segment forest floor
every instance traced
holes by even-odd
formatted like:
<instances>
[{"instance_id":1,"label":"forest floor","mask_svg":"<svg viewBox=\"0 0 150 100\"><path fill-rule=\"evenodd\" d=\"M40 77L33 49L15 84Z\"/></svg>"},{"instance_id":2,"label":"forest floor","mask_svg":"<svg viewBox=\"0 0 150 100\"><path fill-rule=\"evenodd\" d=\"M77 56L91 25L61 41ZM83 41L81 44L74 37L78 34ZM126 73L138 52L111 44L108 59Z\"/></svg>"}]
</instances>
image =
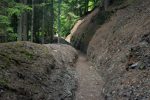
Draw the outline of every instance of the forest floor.
<instances>
[{"instance_id":1,"label":"forest floor","mask_svg":"<svg viewBox=\"0 0 150 100\"><path fill-rule=\"evenodd\" d=\"M76 100L99 100L99 98L103 98L101 96L100 89L102 89L103 83L104 83L102 79L98 73L97 72L95 68L95 67L92 66L92 65L87 59L86 55L83 54L79 52L79 57L76 64L77 77L78 81L78 88L76 94Z\"/></svg>"}]
</instances>

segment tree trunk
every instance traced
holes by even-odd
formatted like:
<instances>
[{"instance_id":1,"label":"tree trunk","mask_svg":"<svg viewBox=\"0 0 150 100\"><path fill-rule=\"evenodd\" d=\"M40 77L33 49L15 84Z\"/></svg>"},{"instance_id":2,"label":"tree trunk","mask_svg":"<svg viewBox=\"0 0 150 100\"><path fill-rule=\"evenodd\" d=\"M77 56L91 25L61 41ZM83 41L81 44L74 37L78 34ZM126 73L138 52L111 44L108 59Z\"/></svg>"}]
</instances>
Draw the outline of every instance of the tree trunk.
<instances>
[{"instance_id":1,"label":"tree trunk","mask_svg":"<svg viewBox=\"0 0 150 100\"><path fill-rule=\"evenodd\" d=\"M28 27L27 24L27 12L24 12L23 15L23 23L22 27L23 25L22 29L23 27L22 35L22 39L23 41L27 41L27 37L28 33L27 28ZM27 0L24 0L24 4L27 4Z\"/></svg>"},{"instance_id":2,"label":"tree trunk","mask_svg":"<svg viewBox=\"0 0 150 100\"><path fill-rule=\"evenodd\" d=\"M28 35L27 29L28 25L27 27L27 12L23 12L18 19L18 30L17 28L18 32L18 41L27 41L27 33ZM27 0L21 0L20 3L27 4Z\"/></svg>"},{"instance_id":3,"label":"tree trunk","mask_svg":"<svg viewBox=\"0 0 150 100\"><path fill-rule=\"evenodd\" d=\"M32 20L31 27L31 40L33 43L34 39L34 8L35 10L34 5L34 0L32 0L32 17L31 22Z\"/></svg>"},{"instance_id":4,"label":"tree trunk","mask_svg":"<svg viewBox=\"0 0 150 100\"><path fill-rule=\"evenodd\" d=\"M58 2L58 43L60 43L60 37L61 25L60 14L61 16L61 0L58 0L59 4Z\"/></svg>"},{"instance_id":5,"label":"tree trunk","mask_svg":"<svg viewBox=\"0 0 150 100\"><path fill-rule=\"evenodd\" d=\"M21 14L18 19L18 26L17 30L18 32L18 36L17 40L20 41L22 41L22 28L23 30L22 25L22 14Z\"/></svg>"},{"instance_id":6,"label":"tree trunk","mask_svg":"<svg viewBox=\"0 0 150 100\"><path fill-rule=\"evenodd\" d=\"M45 8L44 10L45 7L43 5L43 10L42 23L42 34L41 41L43 45L45 42L45 38L44 40L45 36L44 38L45 32L45 26L44 28L45 24ZM45 0L43 0L43 3L45 3Z\"/></svg>"},{"instance_id":7,"label":"tree trunk","mask_svg":"<svg viewBox=\"0 0 150 100\"><path fill-rule=\"evenodd\" d=\"M54 27L54 9L53 0L51 1L50 12L51 12L50 17L50 29L49 27L50 31L49 33L51 34L49 34L50 38L50 42L54 41L53 40L54 32L53 27L54 29L53 25Z\"/></svg>"}]
</instances>

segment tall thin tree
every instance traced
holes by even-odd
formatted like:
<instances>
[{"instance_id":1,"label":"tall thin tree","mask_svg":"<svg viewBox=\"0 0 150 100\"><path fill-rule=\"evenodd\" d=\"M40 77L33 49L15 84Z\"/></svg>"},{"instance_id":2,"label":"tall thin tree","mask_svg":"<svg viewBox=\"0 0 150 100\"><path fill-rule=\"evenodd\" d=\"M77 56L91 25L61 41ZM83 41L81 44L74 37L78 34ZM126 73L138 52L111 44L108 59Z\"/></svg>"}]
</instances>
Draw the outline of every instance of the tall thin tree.
<instances>
[{"instance_id":1,"label":"tall thin tree","mask_svg":"<svg viewBox=\"0 0 150 100\"><path fill-rule=\"evenodd\" d=\"M32 13L31 26L31 40L33 43L34 39L34 12L35 8L34 7L34 2L36 1L32 0Z\"/></svg>"},{"instance_id":2,"label":"tall thin tree","mask_svg":"<svg viewBox=\"0 0 150 100\"><path fill-rule=\"evenodd\" d=\"M44 29L46 28L44 28L45 24L45 15L44 17L45 10L45 6L43 6L43 10L42 23L42 38L41 36L42 40L42 44L44 44L44 39L45 41L44 37L45 33ZM43 3L45 3L45 0L43 0Z\"/></svg>"},{"instance_id":3,"label":"tall thin tree","mask_svg":"<svg viewBox=\"0 0 150 100\"><path fill-rule=\"evenodd\" d=\"M59 0L58 1L58 43L60 43L60 38L61 26L61 18L60 20L61 14L61 2L63 1Z\"/></svg>"}]
</instances>

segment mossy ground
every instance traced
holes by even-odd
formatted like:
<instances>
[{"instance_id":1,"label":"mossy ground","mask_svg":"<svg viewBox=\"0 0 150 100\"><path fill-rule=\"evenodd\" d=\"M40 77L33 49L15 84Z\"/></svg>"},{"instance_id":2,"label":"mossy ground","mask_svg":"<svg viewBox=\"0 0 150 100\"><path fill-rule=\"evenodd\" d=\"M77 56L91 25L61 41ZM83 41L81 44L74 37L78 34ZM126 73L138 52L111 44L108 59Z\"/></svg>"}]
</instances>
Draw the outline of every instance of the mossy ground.
<instances>
[{"instance_id":1,"label":"mossy ground","mask_svg":"<svg viewBox=\"0 0 150 100\"><path fill-rule=\"evenodd\" d=\"M75 80L72 74L70 74L69 70L66 68L73 66L74 60L76 55L75 51L71 46L65 45L64 46L48 45L47 46L28 42L13 42L9 43L1 43L0 46L0 100L42 100L46 100L49 98L55 100L65 99L69 100L75 96L70 94L74 94L72 90L76 88ZM68 76L72 78L65 77ZM53 52L56 51L58 52Z\"/></svg>"},{"instance_id":2,"label":"mossy ground","mask_svg":"<svg viewBox=\"0 0 150 100\"><path fill-rule=\"evenodd\" d=\"M4 79L0 79L0 87L3 86L1 87L6 86L7 86L8 82L8 80Z\"/></svg>"}]
</instances>

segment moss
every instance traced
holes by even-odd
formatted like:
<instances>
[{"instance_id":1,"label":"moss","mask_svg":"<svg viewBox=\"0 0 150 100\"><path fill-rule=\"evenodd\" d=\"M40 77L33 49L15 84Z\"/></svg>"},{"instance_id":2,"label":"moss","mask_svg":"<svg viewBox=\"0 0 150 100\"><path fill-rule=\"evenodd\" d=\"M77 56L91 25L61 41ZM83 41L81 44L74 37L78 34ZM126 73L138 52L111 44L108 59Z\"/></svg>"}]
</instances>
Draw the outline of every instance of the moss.
<instances>
[{"instance_id":1,"label":"moss","mask_svg":"<svg viewBox=\"0 0 150 100\"><path fill-rule=\"evenodd\" d=\"M0 79L0 86L7 86L8 84L8 80L4 79Z\"/></svg>"},{"instance_id":2,"label":"moss","mask_svg":"<svg viewBox=\"0 0 150 100\"><path fill-rule=\"evenodd\" d=\"M4 69L8 68L9 65L10 67L10 62L11 62L9 58L10 57L5 56L0 54L0 59L1 57L0 61L2 62L0 65L0 69Z\"/></svg>"},{"instance_id":3,"label":"moss","mask_svg":"<svg viewBox=\"0 0 150 100\"><path fill-rule=\"evenodd\" d=\"M137 0L127 0L127 3L130 4L137 2Z\"/></svg>"},{"instance_id":4,"label":"moss","mask_svg":"<svg viewBox=\"0 0 150 100\"><path fill-rule=\"evenodd\" d=\"M113 5L113 6L117 6L122 4L127 0L114 0Z\"/></svg>"},{"instance_id":5,"label":"moss","mask_svg":"<svg viewBox=\"0 0 150 100\"><path fill-rule=\"evenodd\" d=\"M13 66L20 66L25 64L29 64L32 63L40 57L48 57L46 56L50 54L50 53L49 49L46 47L41 45L35 44L29 43L31 44L25 43L16 42L16 43L3 44L2 49L0 49L0 69L4 69L9 68Z\"/></svg>"},{"instance_id":6,"label":"moss","mask_svg":"<svg viewBox=\"0 0 150 100\"><path fill-rule=\"evenodd\" d=\"M0 70L3 69L7 68L7 66L3 64L0 65Z\"/></svg>"},{"instance_id":7,"label":"moss","mask_svg":"<svg viewBox=\"0 0 150 100\"><path fill-rule=\"evenodd\" d=\"M115 7L120 6L130 5L137 2L139 0L114 0L112 6ZM123 7L121 7L121 8L122 8Z\"/></svg>"},{"instance_id":8,"label":"moss","mask_svg":"<svg viewBox=\"0 0 150 100\"><path fill-rule=\"evenodd\" d=\"M20 51L20 53L25 55L28 59L33 59L33 55L34 57L33 53L27 52L29 51L23 50L25 51Z\"/></svg>"},{"instance_id":9,"label":"moss","mask_svg":"<svg viewBox=\"0 0 150 100\"><path fill-rule=\"evenodd\" d=\"M96 16L96 21L98 25L102 25L103 24L110 18L113 13L114 12L106 11L101 12L103 13L98 14L97 18Z\"/></svg>"}]
</instances>

